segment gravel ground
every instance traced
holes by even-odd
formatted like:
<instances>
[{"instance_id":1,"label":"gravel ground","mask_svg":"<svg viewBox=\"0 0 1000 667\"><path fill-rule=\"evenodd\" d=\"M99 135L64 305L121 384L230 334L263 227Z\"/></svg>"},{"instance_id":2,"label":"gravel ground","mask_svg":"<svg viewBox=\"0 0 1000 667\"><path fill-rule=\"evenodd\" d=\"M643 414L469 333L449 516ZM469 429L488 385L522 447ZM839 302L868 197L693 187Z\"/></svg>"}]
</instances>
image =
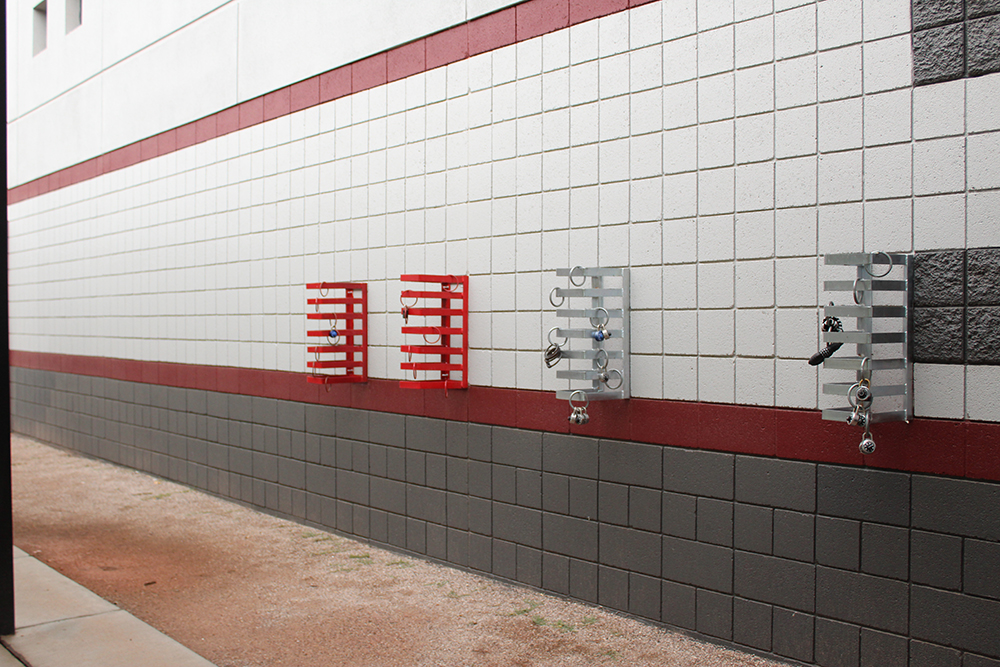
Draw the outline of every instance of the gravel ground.
<instances>
[{"instance_id":1,"label":"gravel ground","mask_svg":"<svg viewBox=\"0 0 1000 667\"><path fill-rule=\"evenodd\" d=\"M596 608L396 553L274 517L154 477L85 458L18 436L12 436L14 544L187 646L221 667L435 665L509 666L514 665L645 665L723 667L777 667L780 663L714 645Z\"/></svg>"}]
</instances>

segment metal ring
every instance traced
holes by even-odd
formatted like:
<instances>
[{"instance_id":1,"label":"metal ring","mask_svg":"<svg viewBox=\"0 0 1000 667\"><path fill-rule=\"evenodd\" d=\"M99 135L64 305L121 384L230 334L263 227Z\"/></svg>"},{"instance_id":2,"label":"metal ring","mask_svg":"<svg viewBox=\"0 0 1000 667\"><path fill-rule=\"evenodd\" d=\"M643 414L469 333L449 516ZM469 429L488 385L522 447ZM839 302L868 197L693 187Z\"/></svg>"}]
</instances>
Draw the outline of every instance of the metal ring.
<instances>
[{"instance_id":1,"label":"metal ring","mask_svg":"<svg viewBox=\"0 0 1000 667\"><path fill-rule=\"evenodd\" d=\"M453 274L449 274L445 277L450 280L442 283L442 291L453 292L459 284L456 278Z\"/></svg>"},{"instance_id":2,"label":"metal ring","mask_svg":"<svg viewBox=\"0 0 1000 667\"><path fill-rule=\"evenodd\" d=\"M598 314L597 318L598 320L597 324L594 321L595 317L590 317L589 320L592 326L596 328L604 327L609 323L610 317L609 313L607 309L603 307L599 307L595 310ZM601 310L604 314L603 322L599 319Z\"/></svg>"},{"instance_id":3,"label":"metal ring","mask_svg":"<svg viewBox=\"0 0 1000 667\"><path fill-rule=\"evenodd\" d=\"M617 385L612 387L608 381L605 381L605 384L609 390L616 390L620 388L623 384L623 380L624 380L622 372L616 369L610 369L606 371L609 376L612 374L618 374L619 381Z\"/></svg>"},{"instance_id":4,"label":"metal ring","mask_svg":"<svg viewBox=\"0 0 1000 667\"><path fill-rule=\"evenodd\" d=\"M339 332L335 328L331 327L330 331L327 335L327 338L330 344L335 346L343 343L343 338Z\"/></svg>"},{"instance_id":5,"label":"metal ring","mask_svg":"<svg viewBox=\"0 0 1000 667\"><path fill-rule=\"evenodd\" d=\"M568 342L568 337L564 336L563 335L564 341L562 344L555 343L552 339L552 334L560 329L558 327L554 327L549 330L547 335L547 339L550 345L553 345L560 348Z\"/></svg>"},{"instance_id":6,"label":"metal ring","mask_svg":"<svg viewBox=\"0 0 1000 667\"><path fill-rule=\"evenodd\" d=\"M402 293L400 295L400 301L401 305L407 308L410 308L415 307L419 300L416 296L412 297L414 300L413 304L409 305L405 303Z\"/></svg>"},{"instance_id":7,"label":"metal ring","mask_svg":"<svg viewBox=\"0 0 1000 667\"><path fill-rule=\"evenodd\" d=\"M320 296L324 298L328 295L329 291L329 288L326 283L321 283L319 289Z\"/></svg>"},{"instance_id":8,"label":"metal ring","mask_svg":"<svg viewBox=\"0 0 1000 667\"><path fill-rule=\"evenodd\" d=\"M433 341L428 340L427 333L423 333L422 336L425 343L429 345L435 345L441 342L442 338L440 327L433 327L437 335L437 339Z\"/></svg>"},{"instance_id":9,"label":"metal ring","mask_svg":"<svg viewBox=\"0 0 1000 667\"><path fill-rule=\"evenodd\" d=\"M857 305L861 305L864 297L863 290L859 290L859 282L863 279L859 278L856 278L853 285L853 295L854 301Z\"/></svg>"},{"instance_id":10,"label":"metal ring","mask_svg":"<svg viewBox=\"0 0 1000 667\"><path fill-rule=\"evenodd\" d=\"M862 379L868 379L870 383L871 367L871 360L869 356L863 356L861 362L859 372L862 376Z\"/></svg>"},{"instance_id":11,"label":"metal ring","mask_svg":"<svg viewBox=\"0 0 1000 667\"><path fill-rule=\"evenodd\" d=\"M558 308L562 306L565 302L565 296L561 296L561 300L558 304L554 302L554 296L555 292L560 288L557 287L553 287L549 294L549 299L550 303L553 307Z\"/></svg>"},{"instance_id":12,"label":"metal ring","mask_svg":"<svg viewBox=\"0 0 1000 667\"><path fill-rule=\"evenodd\" d=\"M581 266L575 266L570 272L569 277L569 281L573 286L580 287L584 285L586 281L586 276L584 275L585 269ZM576 283L573 279L575 273L578 269L580 270L582 279L580 283Z\"/></svg>"},{"instance_id":13,"label":"metal ring","mask_svg":"<svg viewBox=\"0 0 1000 667\"><path fill-rule=\"evenodd\" d=\"M857 392L861 385L860 381L853 385L848 389L847 396L848 402L853 409L858 407L856 396Z\"/></svg>"},{"instance_id":14,"label":"metal ring","mask_svg":"<svg viewBox=\"0 0 1000 667\"><path fill-rule=\"evenodd\" d=\"M574 390L570 396L569 401L570 407L576 409L577 407L581 407L585 409L589 406L589 398L586 393L582 390ZM574 399L578 394L582 396L584 401L585 401L582 406L577 406L573 404Z\"/></svg>"},{"instance_id":15,"label":"metal ring","mask_svg":"<svg viewBox=\"0 0 1000 667\"><path fill-rule=\"evenodd\" d=\"M603 348L599 348L595 355L594 360L597 365L599 369L603 370L607 369L609 357L607 351ZM603 364L599 362L603 353Z\"/></svg>"},{"instance_id":16,"label":"metal ring","mask_svg":"<svg viewBox=\"0 0 1000 667\"><path fill-rule=\"evenodd\" d=\"M881 278L887 276L893 267L893 260L890 254L883 251L879 251L873 255L873 258L878 255L882 255L886 257L888 261L888 267L884 273L878 274L873 273L869 267L872 266L872 262L861 267L873 278Z\"/></svg>"}]
</instances>

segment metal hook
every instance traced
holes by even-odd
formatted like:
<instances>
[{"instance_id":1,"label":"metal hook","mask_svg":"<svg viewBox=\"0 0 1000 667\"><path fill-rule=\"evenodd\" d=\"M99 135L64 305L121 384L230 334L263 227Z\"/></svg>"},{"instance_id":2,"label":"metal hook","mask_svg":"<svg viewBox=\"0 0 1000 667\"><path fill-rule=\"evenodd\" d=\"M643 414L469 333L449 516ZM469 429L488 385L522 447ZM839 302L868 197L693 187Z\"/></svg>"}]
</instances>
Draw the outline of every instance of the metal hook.
<instances>
[{"instance_id":1,"label":"metal hook","mask_svg":"<svg viewBox=\"0 0 1000 667\"><path fill-rule=\"evenodd\" d=\"M552 327L549 331L547 335L547 340L549 344L560 348L568 342L568 337L563 336L564 340L562 344L556 343L552 340L552 334L559 331L559 327Z\"/></svg>"},{"instance_id":2,"label":"metal hook","mask_svg":"<svg viewBox=\"0 0 1000 667\"><path fill-rule=\"evenodd\" d=\"M862 269L872 277L875 278L881 278L887 276L893 267L893 260L891 255L883 251L880 251L872 255L872 259L879 255L885 256L888 261L888 267L884 273L878 274L873 273L870 268L874 262L869 262L868 264L862 265Z\"/></svg>"},{"instance_id":3,"label":"metal hook","mask_svg":"<svg viewBox=\"0 0 1000 667\"><path fill-rule=\"evenodd\" d=\"M607 309L603 307L598 307L595 312L599 314L595 318L598 319L598 323L594 323L595 317L591 317L590 316L589 320L592 326L596 327L600 327L605 326L609 323L610 317L609 313ZM602 322L600 319L600 313L603 311L604 317Z\"/></svg>"},{"instance_id":4,"label":"metal hook","mask_svg":"<svg viewBox=\"0 0 1000 667\"><path fill-rule=\"evenodd\" d=\"M570 396L569 401L570 407L573 408L581 407L585 410L589 405L589 398L586 393L582 390L575 390ZM582 396L584 401L583 405L579 406L574 405L573 401L578 394Z\"/></svg>"}]
</instances>

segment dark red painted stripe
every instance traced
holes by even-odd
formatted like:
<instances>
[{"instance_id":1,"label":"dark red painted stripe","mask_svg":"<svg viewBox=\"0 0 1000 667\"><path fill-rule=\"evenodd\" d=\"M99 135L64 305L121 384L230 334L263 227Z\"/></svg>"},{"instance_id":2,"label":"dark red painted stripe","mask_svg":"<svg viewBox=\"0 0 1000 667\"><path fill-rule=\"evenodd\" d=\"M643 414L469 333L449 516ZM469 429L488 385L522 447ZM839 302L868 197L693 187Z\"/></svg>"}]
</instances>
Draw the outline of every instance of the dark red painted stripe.
<instances>
[{"instance_id":1,"label":"dark red painted stripe","mask_svg":"<svg viewBox=\"0 0 1000 667\"><path fill-rule=\"evenodd\" d=\"M347 95L377 86L579 23L627 10L655 0L528 0L513 6L396 47L265 94L179 127L171 129L102 155L7 190L8 205L22 201L148 160L214 138Z\"/></svg>"},{"instance_id":2,"label":"dark red painted stripe","mask_svg":"<svg viewBox=\"0 0 1000 667\"><path fill-rule=\"evenodd\" d=\"M1000 423L919 418L906 423L880 424L873 429L878 448L874 455L862 456L858 450L860 430L821 419L819 411L633 398L627 401L593 402L588 409L592 419L587 426L572 428L572 432L587 436L782 458L1000 481ZM396 381L373 379L364 384L318 386L305 381L304 373L139 361L18 351L10 351L10 366L253 396L563 433L570 432L567 405L551 392L472 386L467 390L402 390Z\"/></svg>"}]
</instances>

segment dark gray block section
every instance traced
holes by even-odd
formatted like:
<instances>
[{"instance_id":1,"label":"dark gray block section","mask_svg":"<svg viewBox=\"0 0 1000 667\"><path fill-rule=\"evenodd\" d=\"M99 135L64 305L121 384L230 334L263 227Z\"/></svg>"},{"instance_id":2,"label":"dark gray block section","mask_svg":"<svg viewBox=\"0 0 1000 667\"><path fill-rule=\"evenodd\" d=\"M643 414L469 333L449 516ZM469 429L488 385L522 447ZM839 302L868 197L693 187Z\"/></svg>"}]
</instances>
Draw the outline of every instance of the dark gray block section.
<instances>
[{"instance_id":1,"label":"dark gray block section","mask_svg":"<svg viewBox=\"0 0 1000 667\"><path fill-rule=\"evenodd\" d=\"M656 490L639 487L631 487L629 493L629 525L634 528L654 532L660 532L661 528L662 493Z\"/></svg>"},{"instance_id":2,"label":"dark gray block section","mask_svg":"<svg viewBox=\"0 0 1000 667\"><path fill-rule=\"evenodd\" d=\"M962 538L956 536L912 530L910 535L911 575L912 582L939 588L959 590L962 584L962 555L963 551Z\"/></svg>"},{"instance_id":3,"label":"dark gray block section","mask_svg":"<svg viewBox=\"0 0 1000 667\"><path fill-rule=\"evenodd\" d=\"M968 276L967 281L968 306L983 306L1000 305L1000 248L974 248L967 251L966 256Z\"/></svg>"},{"instance_id":4,"label":"dark gray block section","mask_svg":"<svg viewBox=\"0 0 1000 667\"><path fill-rule=\"evenodd\" d=\"M910 642L909 653L909 667L962 667L962 655L959 651L914 640Z\"/></svg>"},{"instance_id":5,"label":"dark gray block section","mask_svg":"<svg viewBox=\"0 0 1000 667\"><path fill-rule=\"evenodd\" d=\"M658 534L626 528L605 525L600 527L600 560L603 564L652 576L660 576L661 558L660 553L661 539Z\"/></svg>"},{"instance_id":6,"label":"dark gray block section","mask_svg":"<svg viewBox=\"0 0 1000 667\"><path fill-rule=\"evenodd\" d=\"M1000 599L1000 543L968 539L965 541L964 560L964 592L973 595Z\"/></svg>"},{"instance_id":7,"label":"dark gray block section","mask_svg":"<svg viewBox=\"0 0 1000 667\"><path fill-rule=\"evenodd\" d=\"M966 10L968 18L977 18L983 16L1000 13L1000 0L966 0Z\"/></svg>"},{"instance_id":8,"label":"dark gray block section","mask_svg":"<svg viewBox=\"0 0 1000 667\"><path fill-rule=\"evenodd\" d=\"M951 24L914 32L912 36L913 64L914 84L921 85L961 78L965 73L965 27L963 23Z\"/></svg>"},{"instance_id":9,"label":"dark gray block section","mask_svg":"<svg viewBox=\"0 0 1000 667\"><path fill-rule=\"evenodd\" d=\"M1000 364L1000 306L985 306L966 308L966 319L965 328L967 337L966 344L967 361L971 364L988 364L995 365Z\"/></svg>"},{"instance_id":10,"label":"dark gray block section","mask_svg":"<svg viewBox=\"0 0 1000 667\"><path fill-rule=\"evenodd\" d=\"M634 573L629 573L629 597L628 612L641 617L658 621L660 617L661 591L661 580L657 578Z\"/></svg>"},{"instance_id":11,"label":"dark gray block section","mask_svg":"<svg viewBox=\"0 0 1000 667\"><path fill-rule=\"evenodd\" d=\"M733 642L766 651L771 651L772 623L772 607L769 605L736 597L733 602Z\"/></svg>"},{"instance_id":12,"label":"dark gray block section","mask_svg":"<svg viewBox=\"0 0 1000 667\"><path fill-rule=\"evenodd\" d=\"M731 500L734 496L734 481L735 455L707 451L664 448L663 453L663 490Z\"/></svg>"},{"instance_id":13,"label":"dark gray block section","mask_svg":"<svg viewBox=\"0 0 1000 667\"><path fill-rule=\"evenodd\" d=\"M907 667L908 661L908 642L905 637L863 628L861 632L861 667Z\"/></svg>"},{"instance_id":14,"label":"dark gray block section","mask_svg":"<svg viewBox=\"0 0 1000 667\"><path fill-rule=\"evenodd\" d=\"M896 579L906 580L909 575L909 533L908 529L869 523L865 523L862 528L862 551L861 570L866 573Z\"/></svg>"},{"instance_id":15,"label":"dark gray block section","mask_svg":"<svg viewBox=\"0 0 1000 667\"><path fill-rule=\"evenodd\" d=\"M984 507L1000 507L1000 485L965 480L913 475L913 527L926 530L960 535L993 541L1000 541L1000 512L983 512Z\"/></svg>"},{"instance_id":16,"label":"dark gray block section","mask_svg":"<svg viewBox=\"0 0 1000 667\"><path fill-rule=\"evenodd\" d=\"M914 307L913 312L913 349L914 361L922 363L963 363L965 359L965 309L961 307Z\"/></svg>"},{"instance_id":17,"label":"dark gray block section","mask_svg":"<svg viewBox=\"0 0 1000 667\"><path fill-rule=\"evenodd\" d=\"M773 510L768 507L736 503L734 507L734 546L738 549L767 554L771 554L773 538Z\"/></svg>"},{"instance_id":18,"label":"dark gray block section","mask_svg":"<svg viewBox=\"0 0 1000 667\"><path fill-rule=\"evenodd\" d=\"M358 410L346 408L336 408L335 412L336 416L336 424L337 434L339 437L362 441L369 441L369 412L362 410Z\"/></svg>"},{"instance_id":19,"label":"dark gray block section","mask_svg":"<svg viewBox=\"0 0 1000 667\"><path fill-rule=\"evenodd\" d=\"M914 30L923 29L960 21L964 19L964 0L912 0L912 25Z\"/></svg>"},{"instance_id":20,"label":"dark gray block section","mask_svg":"<svg viewBox=\"0 0 1000 667\"><path fill-rule=\"evenodd\" d=\"M405 446L406 422L405 416L391 413L381 413L375 417L369 420L369 437L371 442L400 448Z\"/></svg>"},{"instance_id":21,"label":"dark gray block section","mask_svg":"<svg viewBox=\"0 0 1000 667\"><path fill-rule=\"evenodd\" d=\"M733 597L705 590L698 590L696 595L697 605L697 619L696 630L707 635L727 640L732 640L732 613Z\"/></svg>"},{"instance_id":22,"label":"dark gray block section","mask_svg":"<svg viewBox=\"0 0 1000 667\"><path fill-rule=\"evenodd\" d=\"M1000 71L1000 16L991 16L968 21L966 25L967 45L968 72L971 77Z\"/></svg>"},{"instance_id":23,"label":"dark gray block section","mask_svg":"<svg viewBox=\"0 0 1000 667\"><path fill-rule=\"evenodd\" d=\"M773 611L773 652L779 655L806 662L812 662L814 653L814 616L807 614L775 607Z\"/></svg>"},{"instance_id":24,"label":"dark gray block section","mask_svg":"<svg viewBox=\"0 0 1000 667\"><path fill-rule=\"evenodd\" d=\"M737 551L735 555L734 570L734 589L736 594L742 597L803 611L813 611L815 603L815 566L810 563L802 563L760 554L756 554Z\"/></svg>"},{"instance_id":25,"label":"dark gray block section","mask_svg":"<svg viewBox=\"0 0 1000 667\"><path fill-rule=\"evenodd\" d=\"M601 480L624 484L649 487L659 489L662 484L662 446L607 440L602 440L599 445L600 467L599 472Z\"/></svg>"},{"instance_id":26,"label":"dark gray block section","mask_svg":"<svg viewBox=\"0 0 1000 667\"><path fill-rule=\"evenodd\" d=\"M773 555L800 561L812 562L814 558L815 532L815 515L783 510L775 510L773 520Z\"/></svg>"},{"instance_id":27,"label":"dark gray block section","mask_svg":"<svg viewBox=\"0 0 1000 667\"><path fill-rule=\"evenodd\" d=\"M493 462L516 467L534 470L542 470L542 464L541 433L507 428L493 427L492 446Z\"/></svg>"},{"instance_id":28,"label":"dark gray block section","mask_svg":"<svg viewBox=\"0 0 1000 667\"><path fill-rule=\"evenodd\" d=\"M699 541L725 546L733 546L733 503L726 501L707 498L699 498L697 505L697 537Z\"/></svg>"},{"instance_id":29,"label":"dark gray block section","mask_svg":"<svg viewBox=\"0 0 1000 667\"><path fill-rule=\"evenodd\" d=\"M406 448L427 452L444 454L446 450L446 436L445 421L421 417L405 416L406 432Z\"/></svg>"},{"instance_id":30,"label":"dark gray block section","mask_svg":"<svg viewBox=\"0 0 1000 667\"><path fill-rule=\"evenodd\" d=\"M624 526L628 524L628 512L629 486L600 482L598 486L598 519L603 523L610 523Z\"/></svg>"},{"instance_id":31,"label":"dark gray block section","mask_svg":"<svg viewBox=\"0 0 1000 667\"><path fill-rule=\"evenodd\" d=\"M666 623L677 627L694 630L696 625L696 588L666 580L661 584L661 620Z\"/></svg>"},{"instance_id":32,"label":"dark gray block section","mask_svg":"<svg viewBox=\"0 0 1000 667\"><path fill-rule=\"evenodd\" d=\"M907 632L909 613L909 592L907 583L867 575L831 569L819 566L816 573L816 613L826 617L892 632L903 633Z\"/></svg>"},{"instance_id":33,"label":"dark gray block section","mask_svg":"<svg viewBox=\"0 0 1000 667\"><path fill-rule=\"evenodd\" d=\"M731 594L733 588L732 564L733 560L733 551L729 548L666 536L663 536L663 550L662 575L664 579Z\"/></svg>"},{"instance_id":34,"label":"dark gray block section","mask_svg":"<svg viewBox=\"0 0 1000 667\"><path fill-rule=\"evenodd\" d=\"M579 436L545 433L542 437L542 448L543 470L576 477L596 479L598 475L598 440Z\"/></svg>"},{"instance_id":35,"label":"dark gray block section","mask_svg":"<svg viewBox=\"0 0 1000 667\"><path fill-rule=\"evenodd\" d=\"M909 522L910 475L880 470L821 465L818 470L817 493L817 510L820 514L904 526Z\"/></svg>"},{"instance_id":36,"label":"dark gray block section","mask_svg":"<svg viewBox=\"0 0 1000 667\"><path fill-rule=\"evenodd\" d=\"M914 638L973 652L993 658L1000 658L1000 635L997 631L997 620L1000 616L1000 602L917 586L913 586L911 597L912 602L911 633Z\"/></svg>"},{"instance_id":37,"label":"dark gray block section","mask_svg":"<svg viewBox=\"0 0 1000 667\"><path fill-rule=\"evenodd\" d=\"M737 501L780 508L811 512L816 510L816 465L811 463L743 456L737 456L735 467L735 484Z\"/></svg>"},{"instance_id":38,"label":"dark gray block section","mask_svg":"<svg viewBox=\"0 0 1000 667\"><path fill-rule=\"evenodd\" d=\"M827 667L858 667L860 658L860 631L857 626L823 618L817 618L815 622L815 636L814 657L817 664Z\"/></svg>"},{"instance_id":39,"label":"dark gray block section","mask_svg":"<svg viewBox=\"0 0 1000 667\"><path fill-rule=\"evenodd\" d=\"M548 513L543 513L542 522L543 550L589 561L596 561L598 557L598 544L599 524L596 522Z\"/></svg>"},{"instance_id":40,"label":"dark gray block section","mask_svg":"<svg viewBox=\"0 0 1000 667\"><path fill-rule=\"evenodd\" d=\"M696 514L697 500L695 496L667 492L663 492L662 499L662 530L663 534L694 540L696 535L697 512Z\"/></svg>"}]
</instances>

